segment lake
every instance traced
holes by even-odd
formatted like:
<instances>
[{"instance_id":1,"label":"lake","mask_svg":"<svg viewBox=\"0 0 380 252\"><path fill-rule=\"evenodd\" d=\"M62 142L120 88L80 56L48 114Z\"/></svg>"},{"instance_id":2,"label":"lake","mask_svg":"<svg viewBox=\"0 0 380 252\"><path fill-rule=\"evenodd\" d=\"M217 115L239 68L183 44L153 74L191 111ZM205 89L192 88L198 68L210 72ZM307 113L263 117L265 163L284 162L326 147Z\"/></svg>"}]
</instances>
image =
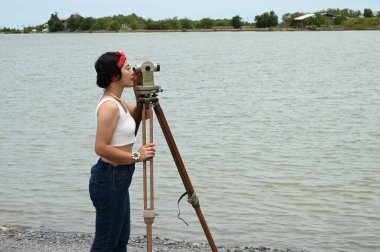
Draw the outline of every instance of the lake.
<instances>
[{"instance_id":1,"label":"lake","mask_svg":"<svg viewBox=\"0 0 380 252\"><path fill-rule=\"evenodd\" d=\"M380 251L380 31L347 31L342 32L248 32L112 33L0 35L0 93L2 98L0 113L0 225L20 226L32 230L79 232L93 232L95 213L88 194L88 181L91 166L98 160L93 148L95 133L95 107L103 91L95 85L94 61L105 51L126 51L129 62L134 65L147 60L161 63L161 72L155 72L155 80L164 90L158 97L200 202L202 210L217 245L236 244L322 251ZM159 125L155 119L154 133L157 150L155 161L155 206L159 213L153 226L153 236L207 242L193 208L184 200L180 203L182 217L190 224L188 228L178 217L177 199L185 190ZM145 234L145 224L143 220L142 167L139 163L130 189L132 205L132 236ZM134 103L131 90L125 90L124 98ZM141 131L136 146L141 146Z\"/></svg>"}]
</instances>

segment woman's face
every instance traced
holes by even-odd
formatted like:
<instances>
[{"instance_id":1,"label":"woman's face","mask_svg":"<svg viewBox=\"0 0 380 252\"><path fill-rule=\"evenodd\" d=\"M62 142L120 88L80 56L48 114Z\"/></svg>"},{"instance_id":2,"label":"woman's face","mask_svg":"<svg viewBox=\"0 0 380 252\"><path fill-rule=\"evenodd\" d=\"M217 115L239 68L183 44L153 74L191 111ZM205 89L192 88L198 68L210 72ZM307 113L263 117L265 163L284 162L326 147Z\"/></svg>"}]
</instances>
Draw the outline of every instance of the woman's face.
<instances>
[{"instance_id":1,"label":"woman's face","mask_svg":"<svg viewBox=\"0 0 380 252\"><path fill-rule=\"evenodd\" d=\"M122 82L125 87L132 87L133 85L132 79L133 73L128 61L126 60L124 64L121 69L121 77L120 81Z\"/></svg>"}]
</instances>

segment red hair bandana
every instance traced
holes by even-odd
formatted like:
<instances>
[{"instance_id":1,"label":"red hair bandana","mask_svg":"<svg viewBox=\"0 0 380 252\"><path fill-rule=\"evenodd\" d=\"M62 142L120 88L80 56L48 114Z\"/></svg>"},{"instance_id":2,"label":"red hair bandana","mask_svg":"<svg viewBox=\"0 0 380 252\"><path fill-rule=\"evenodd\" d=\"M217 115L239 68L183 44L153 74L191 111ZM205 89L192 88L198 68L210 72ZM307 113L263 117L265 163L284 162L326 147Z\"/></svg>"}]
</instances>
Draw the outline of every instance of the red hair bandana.
<instances>
[{"instance_id":1,"label":"red hair bandana","mask_svg":"<svg viewBox=\"0 0 380 252\"><path fill-rule=\"evenodd\" d=\"M126 57L124 53L122 52L116 52L116 55L119 56L120 56L120 57L116 64L117 64L117 66L121 69L126 60Z\"/></svg>"}]
</instances>

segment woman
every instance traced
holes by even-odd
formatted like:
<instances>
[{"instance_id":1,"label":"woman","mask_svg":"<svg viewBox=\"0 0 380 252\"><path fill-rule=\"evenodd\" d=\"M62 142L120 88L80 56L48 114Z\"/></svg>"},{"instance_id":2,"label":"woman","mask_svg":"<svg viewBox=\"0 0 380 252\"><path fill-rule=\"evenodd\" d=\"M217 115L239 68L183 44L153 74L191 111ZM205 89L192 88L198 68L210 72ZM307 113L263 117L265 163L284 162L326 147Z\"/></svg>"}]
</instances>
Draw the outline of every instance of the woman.
<instances>
[{"instance_id":1,"label":"woman","mask_svg":"<svg viewBox=\"0 0 380 252\"><path fill-rule=\"evenodd\" d=\"M134 87L137 84L139 76L133 73L127 60L124 53L118 52L108 52L99 57L95 64L95 68L97 73L97 85L104 89L104 93L98 104L96 109L97 119L97 127L95 145L95 151L100 157L96 165L92 166L89 187L90 197L96 210L96 227L95 238L91 250L92 252L105 251L127 251L127 246L130 233L130 209L129 194L128 190L131 182L135 167L135 163L144 161L155 156L155 147L153 143L142 146L136 153L131 150L136 139L134 133L136 125L133 116L137 107L125 102L120 98L124 88Z\"/></svg>"}]
</instances>

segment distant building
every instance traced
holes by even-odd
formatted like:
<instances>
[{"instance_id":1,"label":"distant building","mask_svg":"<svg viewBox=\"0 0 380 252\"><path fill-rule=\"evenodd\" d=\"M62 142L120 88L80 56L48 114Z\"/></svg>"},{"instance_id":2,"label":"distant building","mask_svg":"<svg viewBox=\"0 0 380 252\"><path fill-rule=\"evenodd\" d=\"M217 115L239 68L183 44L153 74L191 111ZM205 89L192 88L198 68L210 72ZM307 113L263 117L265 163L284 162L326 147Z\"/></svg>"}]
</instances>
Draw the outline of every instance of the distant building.
<instances>
[{"instance_id":1,"label":"distant building","mask_svg":"<svg viewBox=\"0 0 380 252\"><path fill-rule=\"evenodd\" d=\"M46 33L49 32L48 25L47 23L46 23L42 25L42 32Z\"/></svg>"},{"instance_id":2,"label":"distant building","mask_svg":"<svg viewBox=\"0 0 380 252\"><path fill-rule=\"evenodd\" d=\"M63 25L63 30L66 31L67 31L68 27L68 18L64 18L59 20L62 21Z\"/></svg>"},{"instance_id":3,"label":"distant building","mask_svg":"<svg viewBox=\"0 0 380 252\"><path fill-rule=\"evenodd\" d=\"M333 24L333 21L335 17L334 15L327 13L321 13L321 14L325 19L325 25L330 26Z\"/></svg>"},{"instance_id":4,"label":"distant building","mask_svg":"<svg viewBox=\"0 0 380 252\"><path fill-rule=\"evenodd\" d=\"M309 13L311 14L307 14L294 18L294 19L296 22L296 26L301 28L305 26L305 20L309 18L314 18L316 17L316 13ZM327 13L320 13L325 19L325 25L327 25L328 26L333 24L333 20L335 16L331 14Z\"/></svg>"},{"instance_id":5,"label":"distant building","mask_svg":"<svg viewBox=\"0 0 380 252\"><path fill-rule=\"evenodd\" d=\"M311 14L306 14L295 18L294 20L299 21L305 20L307 18L311 17L315 17L315 14L313 13L309 13Z\"/></svg>"}]
</instances>

